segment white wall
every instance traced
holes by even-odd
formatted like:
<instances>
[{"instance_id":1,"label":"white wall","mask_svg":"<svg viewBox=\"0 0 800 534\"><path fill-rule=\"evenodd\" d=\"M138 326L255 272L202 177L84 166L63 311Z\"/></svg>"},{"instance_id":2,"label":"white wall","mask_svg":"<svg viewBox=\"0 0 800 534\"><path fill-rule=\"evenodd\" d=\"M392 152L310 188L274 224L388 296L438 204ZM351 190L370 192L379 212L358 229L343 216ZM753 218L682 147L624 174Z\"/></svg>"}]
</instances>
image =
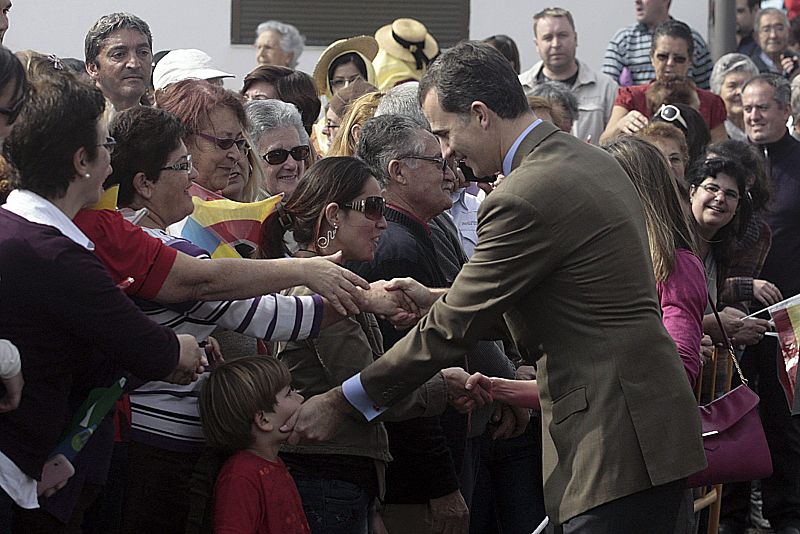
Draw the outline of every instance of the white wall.
<instances>
[{"instance_id":1,"label":"white wall","mask_svg":"<svg viewBox=\"0 0 800 534\"><path fill-rule=\"evenodd\" d=\"M3 43L13 50L32 49L65 57L83 58L83 40L86 32L97 18L112 11L131 11L149 23L154 37L154 51L178 48L199 48L209 53L220 67L239 77L226 85L233 88L240 87L242 76L255 66L254 49L248 45L230 45L230 2L223 0L116 0L104 2L93 0L62 0L44 3L40 0L15 0L10 17L10 28ZM578 55L582 60L599 69L607 41L617 29L633 22L633 0L471 0L470 38L479 39L498 33L509 34L520 47L522 67L527 68L538 59L532 40L532 15L545 7L556 5L570 10L575 18L579 39ZM706 35L707 4L706 0L673 0L672 14ZM300 69L310 73L322 49L310 48L301 56Z\"/></svg>"}]
</instances>

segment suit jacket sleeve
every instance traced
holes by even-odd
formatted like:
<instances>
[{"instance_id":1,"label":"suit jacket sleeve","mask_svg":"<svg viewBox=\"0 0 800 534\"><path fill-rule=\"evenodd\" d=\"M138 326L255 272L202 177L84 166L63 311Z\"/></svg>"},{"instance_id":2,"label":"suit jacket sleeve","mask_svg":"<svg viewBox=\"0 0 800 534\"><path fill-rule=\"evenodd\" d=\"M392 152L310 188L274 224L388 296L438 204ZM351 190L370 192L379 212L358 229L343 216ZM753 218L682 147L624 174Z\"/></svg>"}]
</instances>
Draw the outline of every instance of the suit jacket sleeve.
<instances>
[{"instance_id":1,"label":"suit jacket sleeve","mask_svg":"<svg viewBox=\"0 0 800 534\"><path fill-rule=\"evenodd\" d=\"M468 350L497 324L497 320L523 295L543 280L562 260L565 254L553 238L553 233L534 206L519 196L496 191L485 200L480 209L478 230L479 242L469 263L465 265L448 294L435 303L426 317L382 357L362 372L361 383L374 401L386 406L420 385L441 368L460 363Z\"/></svg>"}]
</instances>

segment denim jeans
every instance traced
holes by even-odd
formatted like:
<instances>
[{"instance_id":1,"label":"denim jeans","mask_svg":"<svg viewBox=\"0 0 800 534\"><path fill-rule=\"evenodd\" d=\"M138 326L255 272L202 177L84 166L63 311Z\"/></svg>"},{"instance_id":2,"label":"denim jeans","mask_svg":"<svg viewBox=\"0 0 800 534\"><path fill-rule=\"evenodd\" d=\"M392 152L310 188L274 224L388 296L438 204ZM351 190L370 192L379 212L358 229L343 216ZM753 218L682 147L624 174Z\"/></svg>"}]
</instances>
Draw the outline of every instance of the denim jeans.
<instances>
[{"instance_id":1,"label":"denim jeans","mask_svg":"<svg viewBox=\"0 0 800 534\"><path fill-rule=\"evenodd\" d=\"M302 500L304 511L313 534L368 534L369 528L370 507L372 499L366 491L352 483L339 480L328 480L315 478L300 474L292 473Z\"/></svg>"}]
</instances>

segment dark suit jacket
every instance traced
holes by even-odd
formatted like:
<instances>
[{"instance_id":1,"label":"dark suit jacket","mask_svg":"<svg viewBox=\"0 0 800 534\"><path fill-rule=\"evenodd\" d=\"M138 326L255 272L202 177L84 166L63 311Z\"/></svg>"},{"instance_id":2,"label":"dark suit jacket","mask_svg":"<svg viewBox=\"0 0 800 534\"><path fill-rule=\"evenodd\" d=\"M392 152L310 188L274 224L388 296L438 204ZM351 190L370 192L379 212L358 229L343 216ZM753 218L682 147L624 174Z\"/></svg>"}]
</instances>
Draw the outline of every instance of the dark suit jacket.
<instances>
[{"instance_id":1,"label":"dark suit jacket","mask_svg":"<svg viewBox=\"0 0 800 534\"><path fill-rule=\"evenodd\" d=\"M504 316L522 354L534 354L541 343L547 355L539 360L538 377L542 406L545 500L548 513L558 524L603 503L687 476L705 467L697 407L675 346L662 325L641 205L629 179L611 156L543 122L524 139L514 158L513 171L483 203L478 214L478 246L449 291L412 330L385 355L362 372L361 381L371 398L388 405L427 379L439 369L462 360L464 353Z\"/></svg>"}]
</instances>

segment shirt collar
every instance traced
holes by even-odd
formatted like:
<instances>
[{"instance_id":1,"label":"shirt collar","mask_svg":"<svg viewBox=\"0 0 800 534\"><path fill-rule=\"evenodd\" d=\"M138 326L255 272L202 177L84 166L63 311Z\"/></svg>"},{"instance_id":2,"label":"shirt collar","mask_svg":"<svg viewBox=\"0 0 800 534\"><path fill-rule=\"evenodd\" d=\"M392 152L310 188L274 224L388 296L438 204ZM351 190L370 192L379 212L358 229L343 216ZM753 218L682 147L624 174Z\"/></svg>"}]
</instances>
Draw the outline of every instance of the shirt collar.
<instances>
[{"instance_id":1,"label":"shirt collar","mask_svg":"<svg viewBox=\"0 0 800 534\"><path fill-rule=\"evenodd\" d=\"M506 177L511 173L513 160L516 152L519 146L528 134L537 126L542 122L542 119L537 119L524 130L516 140L504 157L502 167L503 173Z\"/></svg>"},{"instance_id":2,"label":"shirt collar","mask_svg":"<svg viewBox=\"0 0 800 534\"><path fill-rule=\"evenodd\" d=\"M55 228L72 241L90 251L94 251L94 244L73 222L70 218L56 206L46 199L31 191L18 189L11 192L2 208L7 210L33 223L50 226Z\"/></svg>"},{"instance_id":3,"label":"shirt collar","mask_svg":"<svg viewBox=\"0 0 800 534\"><path fill-rule=\"evenodd\" d=\"M390 203L386 203L387 207L403 215L422 226L426 233L430 235L431 231L430 227L428 223L409 211Z\"/></svg>"}]
</instances>

